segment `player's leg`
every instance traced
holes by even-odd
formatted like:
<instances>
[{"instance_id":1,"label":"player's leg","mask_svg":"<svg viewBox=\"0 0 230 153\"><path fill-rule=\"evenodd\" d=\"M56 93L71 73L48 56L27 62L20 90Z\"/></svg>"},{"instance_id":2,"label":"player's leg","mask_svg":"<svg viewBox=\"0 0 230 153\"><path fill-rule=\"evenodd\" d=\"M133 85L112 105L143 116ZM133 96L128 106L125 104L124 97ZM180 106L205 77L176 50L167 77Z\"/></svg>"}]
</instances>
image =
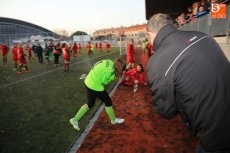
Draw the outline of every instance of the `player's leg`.
<instances>
[{"instance_id":1,"label":"player's leg","mask_svg":"<svg viewBox=\"0 0 230 153\"><path fill-rule=\"evenodd\" d=\"M112 105L112 101L107 92L105 90L101 92L98 92L97 94L98 98L104 102L105 106L105 110L107 114L110 119L112 124L120 124L124 122L124 119L120 118L116 118L116 116L114 112L113 106Z\"/></svg>"},{"instance_id":2,"label":"player's leg","mask_svg":"<svg viewBox=\"0 0 230 153\"><path fill-rule=\"evenodd\" d=\"M75 117L70 119L70 124L72 124L74 128L74 129L79 130L80 130L80 128L78 124L80 120L87 112L87 111L95 105L96 97L96 95L93 90L92 90L87 87L86 86L87 93L87 97L88 103L81 106L81 107L78 111L76 115L74 116Z\"/></svg>"}]
</instances>

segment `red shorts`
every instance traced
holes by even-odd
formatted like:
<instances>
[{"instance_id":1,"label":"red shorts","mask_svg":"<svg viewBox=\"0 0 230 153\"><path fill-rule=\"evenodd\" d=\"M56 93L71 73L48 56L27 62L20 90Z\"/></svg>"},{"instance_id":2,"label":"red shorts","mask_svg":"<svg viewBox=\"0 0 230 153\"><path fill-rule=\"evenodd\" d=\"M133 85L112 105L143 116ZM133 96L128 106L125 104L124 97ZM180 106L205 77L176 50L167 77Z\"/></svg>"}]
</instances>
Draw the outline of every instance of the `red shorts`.
<instances>
[{"instance_id":1,"label":"red shorts","mask_svg":"<svg viewBox=\"0 0 230 153\"><path fill-rule=\"evenodd\" d=\"M18 63L22 65L27 63L24 55L18 55L17 58Z\"/></svg>"},{"instance_id":2,"label":"red shorts","mask_svg":"<svg viewBox=\"0 0 230 153\"><path fill-rule=\"evenodd\" d=\"M70 58L69 55L65 55L64 54L63 59L65 63L69 63L70 62Z\"/></svg>"},{"instance_id":3,"label":"red shorts","mask_svg":"<svg viewBox=\"0 0 230 153\"><path fill-rule=\"evenodd\" d=\"M19 59L18 62L18 64L23 65L27 63L25 59Z\"/></svg>"}]
</instances>

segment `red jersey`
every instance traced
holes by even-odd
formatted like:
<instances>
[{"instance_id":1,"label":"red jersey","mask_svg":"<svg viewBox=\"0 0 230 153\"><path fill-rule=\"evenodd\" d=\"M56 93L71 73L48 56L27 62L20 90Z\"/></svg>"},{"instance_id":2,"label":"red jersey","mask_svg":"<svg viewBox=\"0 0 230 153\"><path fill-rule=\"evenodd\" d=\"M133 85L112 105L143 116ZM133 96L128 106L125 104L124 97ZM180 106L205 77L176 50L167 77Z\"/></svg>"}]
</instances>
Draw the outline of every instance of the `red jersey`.
<instances>
[{"instance_id":1,"label":"red jersey","mask_svg":"<svg viewBox=\"0 0 230 153\"><path fill-rule=\"evenodd\" d=\"M99 48L102 48L102 43L99 43Z\"/></svg>"},{"instance_id":2,"label":"red jersey","mask_svg":"<svg viewBox=\"0 0 230 153\"><path fill-rule=\"evenodd\" d=\"M70 60L70 56L68 47L63 47L62 49L63 57L65 61L69 61Z\"/></svg>"},{"instance_id":3,"label":"red jersey","mask_svg":"<svg viewBox=\"0 0 230 153\"><path fill-rule=\"evenodd\" d=\"M17 47L13 47L11 50L12 54L12 60L16 62L17 60Z\"/></svg>"},{"instance_id":4,"label":"red jersey","mask_svg":"<svg viewBox=\"0 0 230 153\"><path fill-rule=\"evenodd\" d=\"M1 47L2 53L3 58L5 56L6 56L9 49L8 46L3 44Z\"/></svg>"},{"instance_id":5,"label":"red jersey","mask_svg":"<svg viewBox=\"0 0 230 153\"><path fill-rule=\"evenodd\" d=\"M102 43L100 41L98 48L99 46L99 50L102 51Z\"/></svg>"},{"instance_id":6,"label":"red jersey","mask_svg":"<svg viewBox=\"0 0 230 153\"><path fill-rule=\"evenodd\" d=\"M142 85L146 84L146 77L144 72L140 72L136 70L138 69L135 68L131 69L125 72L124 77L125 75L123 83L127 85L133 85L135 80L136 80L140 83L138 84L144 84Z\"/></svg>"},{"instance_id":7,"label":"red jersey","mask_svg":"<svg viewBox=\"0 0 230 153\"><path fill-rule=\"evenodd\" d=\"M91 46L89 43L86 47L87 47L88 52L90 52Z\"/></svg>"},{"instance_id":8,"label":"red jersey","mask_svg":"<svg viewBox=\"0 0 230 153\"><path fill-rule=\"evenodd\" d=\"M108 52L110 48L110 44L108 43L106 43L106 49Z\"/></svg>"},{"instance_id":9,"label":"red jersey","mask_svg":"<svg viewBox=\"0 0 230 153\"><path fill-rule=\"evenodd\" d=\"M74 44L71 49L72 49L74 59L75 58L77 57L78 47L78 46L75 42Z\"/></svg>"},{"instance_id":10,"label":"red jersey","mask_svg":"<svg viewBox=\"0 0 230 153\"><path fill-rule=\"evenodd\" d=\"M127 63L134 63L134 45L133 44L129 44L128 48L127 49Z\"/></svg>"},{"instance_id":11,"label":"red jersey","mask_svg":"<svg viewBox=\"0 0 230 153\"><path fill-rule=\"evenodd\" d=\"M79 44L78 47L79 50L81 50L81 44Z\"/></svg>"},{"instance_id":12,"label":"red jersey","mask_svg":"<svg viewBox=\"0 0 230 153\"><path fill-rule=\"evenodd\" d=\"M26 64L26 60L24 54L23 48L22 47L18 47L17 50L17 59L19 64Z\"/></svg>"},{"instance_id":13,"label":"red jersey","mask_svg":"<svg viewBox=\"0 0 230 153\"><path fill-rule=\"evenodd\" d=\"M78 45L76 44L75 43L72 47L73 52L74 51L77 51L78 49Z\"/></svg>"}]
</instances>

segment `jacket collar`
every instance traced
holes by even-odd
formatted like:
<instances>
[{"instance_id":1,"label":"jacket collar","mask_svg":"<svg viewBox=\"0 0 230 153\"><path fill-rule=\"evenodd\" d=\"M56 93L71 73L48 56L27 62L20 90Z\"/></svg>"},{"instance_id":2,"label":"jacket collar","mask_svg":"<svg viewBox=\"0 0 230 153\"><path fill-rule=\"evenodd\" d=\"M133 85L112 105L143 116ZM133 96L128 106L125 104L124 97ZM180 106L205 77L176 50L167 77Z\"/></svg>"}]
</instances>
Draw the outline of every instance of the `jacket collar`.
<instances>
[{"instance_id":1,"label":"jacket collar","mask_svg":"<svg viewBox=\"0 0 230 153\"><path fill-rule=\"evenodd\" d=\"M157 33L157 34L153 43L153 50L156 52L159 47L160 47L161 43L168 35L177 30L173 25L169 24L165 26Z\"/></svg>"}]
</instances>

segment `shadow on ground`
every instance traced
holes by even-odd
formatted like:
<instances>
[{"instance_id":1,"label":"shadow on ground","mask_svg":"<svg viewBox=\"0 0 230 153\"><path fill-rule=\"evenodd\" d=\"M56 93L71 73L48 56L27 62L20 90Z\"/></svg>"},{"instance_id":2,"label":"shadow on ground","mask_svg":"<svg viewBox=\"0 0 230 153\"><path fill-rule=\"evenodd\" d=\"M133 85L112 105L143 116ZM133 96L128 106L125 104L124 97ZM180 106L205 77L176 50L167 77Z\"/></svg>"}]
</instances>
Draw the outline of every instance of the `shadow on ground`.
<instances>
[{"instance_id":1,"label":"shadow on ground","mask_svg":"<svg viewBox=\"0 0 230 153\"><path fill-rule=\"evenodd\" d=\"M76 152L79 153L147 153L191 153L195 151L196 141L197 141L194 137L190 135L185 126L181 120L179 116L177 116L171 120L167 120L162 118L153 111L152 106L151 92L148 86L140 86L137 94L133 94L133 87L119 86L116 91L112 97L113 103L115 110L116 116L119 117L125 118L124 124L120 125L111 125L105 111L102 111L94 125L84 140L80 147ZM147 58L142 52L139 47L136 51L136 61L146 66Z\"/></svg>"}]
</instances>

